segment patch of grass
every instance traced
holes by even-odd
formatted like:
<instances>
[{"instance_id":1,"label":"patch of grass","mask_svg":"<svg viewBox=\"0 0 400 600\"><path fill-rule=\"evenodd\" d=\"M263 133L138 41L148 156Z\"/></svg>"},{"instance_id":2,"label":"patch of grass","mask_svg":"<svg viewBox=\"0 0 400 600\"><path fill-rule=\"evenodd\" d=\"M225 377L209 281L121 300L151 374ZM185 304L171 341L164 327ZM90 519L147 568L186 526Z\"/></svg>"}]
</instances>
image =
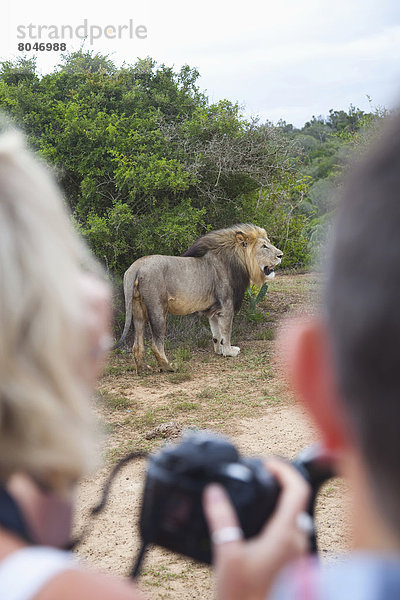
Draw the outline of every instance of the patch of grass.
<instances>
[{"instance_id":1,"label":"patch of grass","mask_svg":"<svg viewBox=\"0 0 400 600\"><path fill-rule=\"evenodd\" d=\"M199 407L199 403L188 400L182 400L184 401L179 401L174 404L175 409L178 410L187 412L190 411L197 410Z\"/></svg>"},{"instance_id":2,"label":"patch of grass","mask_svg":"<svg viewBox=\"0 0 400 600\"><path fill-rule=\"evenodd\" d=\"M242 405L246 407L251 409L258 408L265 405L264 399L262 398L249 397L245 395L242 397L240 401Z\"/></svg>"},{"instance_id":3,"label":"patch of grass","mask_svg":"<svg viewBox=\"0 0 400 600\"><path fill-rule=\"evenodd\" d=\"M167 409L164 407L158 407L154 408L148 408L141 418L141 424L146 427L160 424L165 417L163 416Z\"/></svg>"},{"instance_id":4,"label":"patch of grass","mask_svg":"<svg viewBox=\"0 0 400 600\"><path fill-rule=\"evenodd\" d=\"M204 334L200 336L197 340L197 348L201 349L205 349L210 348L211 350L211 332L206 333L208 334Z\"/></svg>"},{"instance_id":5,"label":"patch of grass","mask_svg":"<svg viewBox=\"0 0 400 600\"><path fill-rule=\"evenodd\" d=\"M269 363L270 357L268 352L262 351L258 348L250 348L252 349L247 349L239 355L240 359L238 361L232 362L232 369L242 371L256 371L269 367Z\"/></svg>"},{"instance_id":6,"label":"patch of grass","mask_svg":"<svg viewBox=\"0 0 400 600\"><path fill-rule=\"evenodd\" d=\"M175 350L174 355L174 359L172 363L175 370L175 372L172 377L170 375L169 380L174 383L191 379L189 372L189 368L187 363L192 359L192 353L188 347L180 346ZM179 377L180 376L184 375L187 377ZM178 377L173 378L174 375ZM176 379L176 381L173 380Z\"/></svg>"},{"instance_id":7,"label":"patch of grass","mask_svg":"<svg viewBox=\"0 0 400 600\"><path fill-rule=\"evenodd\" d=\"M179 384L183 382L188 381L192 379L192 375L188 372L176 372L168 375L168 381L175 384Z\"/></svg>"},{"instance_id":8,"label":"patch of grass","mask_svg":"<svg viewBox=\"0 0 400 600\"><path fill-rule=\"evenodd\" d=\"M146 372L140 375L137 381L135 381L135 385L138 385L145 388L160 388L160 379L163 375L158 371L155 372Z\"/></svg>"},{"instance_id":9,"label":"patch of grass","mask_svg":"<svg viewBox=\"0 0 400 600\"><path fill-rule=\"evenodd\" d=\"M174 358L176 362L182 363L186 362L190 360L192 355L191 351L188 347L180 346L175 350L174 354Z\"/></svg>"},{"instance_id":10,"label":"patch of grass","mask_svg":"<svg viewBox=\"0 0 400 600\"><path fill-rule=\"evenodd\" d=\"M136 368L133 360L127 361L129 360L119 361L117 362L113 361L105 367L104 374L105 376L109 376L116 377L132 372L136 373Z\"/></svg>"},{"instance_id":11,"label":"patch of grass","mask_svg":"<svg viewBox=\"0 0 400 600\"><path fill-rule=\"evenodd\" d=\"M265 393L263 400L266 402L267 406L275 406L281 402L282 400L280 397L267 395Z\"/></svg>"},{"instance_id":12,"label":"patch of grass","mask_svg":"<svg viewBox=\"0 0 400 600\"><path fill-rule=\"evenodd\" d=\"M161 565L157 567L149 567L143 570L142 575L145 585L155 587L166 587L166 583L167 584L172 581L182 579L186 579L187 574L184 570L179 573L169 571L167 567L163 565Z\"/></svg>"},{"instance_id":13,"label":"patch of grass","mask_svg":"<svg viewBox=\"0 0 400 600\"><path fill-rule=\"evenodd\" d=\"M111 410L122 410L131 407L131 401L126 397L121 395L117 395L112 393L105 390L99 390L98 395L100 399L105 405L105 406Z\"/></svg>"},{"instance_id":14,"label":"patch of grass","mask_svg":"<svg viewBox=\"0 0 400 600\"><path fill-rule=\"evenodd\" d=\"M258 310L255 312L248 312L244 313L245 316L247 320L251 323L264 323L268 320L268 316L263 312L262 312Z\"/></svg>"},{"instance_id":15,"label":"patch of grass","mask_svg":"<svg viewBox=\"0 0 400 600\"><path fill-rule=\"evenodd\" d=\"M211 362L214 357L214 355L210 353L203 356L201 360L202 363L207 363Z\"/></svg>"},{"instance_id":16,"label":"patch of grass","mask_svg":"<svg viewBox=\"0 0 400 600\"><path fill-rule=\"evenodd\" d=\"M190 398L189 397L188 395L184 390L180 389L176 389L178 390L165 394L163 397L164 399L173 401L178 398L181 400Z\"/></svg>"},{"instance_id":17,"label":"patch of grass","mask_svg":"<svg viewBox=\"0 0 400 600\"><path fill-rule=\"evenodd\" d=\"M207 387L202 390L201 390L196 394L197 398L202 399L211 399L215 397L217 392L216 388Z\"/></svg>"},{"instance_id":18,"label":"patch of grass","mask_svg":"<svg viewBox=\"0 0 400 600\"><path fill-rule=\"evenodd\" d=\"M153 426L159 424L160 419L159 418L158 411L154 409L148 409L142 417L141 420L143 425L146 426Z\"/></svg>"},{"instance_id":19,"label":"patch of grass","mask_svg":"<svg viewBox=\"0 0 400 600\"><path fill-rule=\"evenodd\" d=\"M125 452L120 448L108 448L105 453L104 456L104 461L113 463L118 461L123 456Z\"/></svg>"},{"instance_id":20,"label":"patch of grass","mask_svg":"<svg viewBox=\"0 0 400 600\"><path fill-rule=\"evenodd\" d=\"M255 332L254 337L255 340L270 341L274 340L276 336L276 329L274 328L269 327Z\"/></svg>"}]
</instances>

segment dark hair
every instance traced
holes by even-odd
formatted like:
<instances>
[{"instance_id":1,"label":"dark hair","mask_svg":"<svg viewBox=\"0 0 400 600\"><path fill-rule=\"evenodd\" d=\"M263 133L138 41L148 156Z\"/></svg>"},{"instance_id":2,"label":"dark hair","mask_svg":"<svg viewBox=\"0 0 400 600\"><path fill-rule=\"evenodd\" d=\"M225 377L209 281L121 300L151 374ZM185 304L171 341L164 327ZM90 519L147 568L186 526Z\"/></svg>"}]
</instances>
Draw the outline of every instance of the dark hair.
<instances>
[{"instance_id":1,"label":"dark hair","mask_svg":"<svg viewBox=\"0 0 400 600\"><path fill-rule=\"evenodd\" d=\"M381 140L355 169L345 188L338 213L329 262L325 301L340 394L348 409L353 428L363 451L380 508L400 534L400 470L399 466L400 450L400 116L389 120Z\"/></svg>"}]
</instances>

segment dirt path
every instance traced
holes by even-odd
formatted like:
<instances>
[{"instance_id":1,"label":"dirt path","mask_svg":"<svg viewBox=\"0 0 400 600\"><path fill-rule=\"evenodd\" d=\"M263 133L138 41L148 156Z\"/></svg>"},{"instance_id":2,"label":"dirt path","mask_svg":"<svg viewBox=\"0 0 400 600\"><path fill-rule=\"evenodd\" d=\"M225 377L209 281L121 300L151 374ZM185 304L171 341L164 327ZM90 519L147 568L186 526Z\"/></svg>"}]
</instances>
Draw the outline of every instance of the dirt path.
<instances>
[{"instance_id":1,"label":"dirt path","mask_svg":"<svg viewBox=\"0 0 400 600\"><path fill-rule=\"evenodd\" d=\"M178 372L172 375L156 373L140 380L133 371L130 357L115 357L101 384L102 400L97 407L108 433L106 458L108 466L82 484L79 497L78 528L83 523L89 509L96 503L106 474L112 461L129 450L137 448L153 450L187 426L214 428L229 435L243 454L264 455L276 454L291 458L316 439L315 432L303 411L297 407L274 361L274 331L281 316L290 311L310 312L310 296L317 287L318 279L313 275L280 276L269 290L262 310L268 313L266 319L251 323L251 339L239 342L242 352L237 358L229 359L214 356L210 348L185 355L190 360L178 361ZM80 549L80 554L97 567L110 572L123 574L128 572L139 546L137 524L145 464L141 461L127 465L115 480L108 508L95 521L92 531ZM150 598L204 599L212 597L212 578L209 569L155 547L148 554L140 584ZM323 556L333 557L347 548L348 529L345 519L345 491L342 482L332 481L325 486L320 496L317 511L320 550Z\"/></svg>"}]
</instances>

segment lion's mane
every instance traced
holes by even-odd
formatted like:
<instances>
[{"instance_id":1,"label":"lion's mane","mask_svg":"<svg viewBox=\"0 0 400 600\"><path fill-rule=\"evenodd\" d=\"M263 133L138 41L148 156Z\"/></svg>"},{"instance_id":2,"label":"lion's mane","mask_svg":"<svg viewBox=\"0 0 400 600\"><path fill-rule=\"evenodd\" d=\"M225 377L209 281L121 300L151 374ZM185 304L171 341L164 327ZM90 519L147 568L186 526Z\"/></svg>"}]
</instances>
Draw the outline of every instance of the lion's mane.
<instances>
[{"instance_id":1,"label":"lion's mane","mask_svg":"<svg viewBox=\"0 0 400 600\"><path fill-rule=\"evenodd\" d=\"M239 310L243 301L246 288L249 286L251 278L256 283L259 269L254 253L256 241L261 237L267 238L265 230L257 226L250 224L238 224L233 226L208 233L196 240L193 244L182 256L185 257L201 257L211 252L219 256L226 267L226 272L232 288L234 308L235 312ZM244 245L238 242L238 236L240 236L245 240Z\"/></svg>"}]
</instances>

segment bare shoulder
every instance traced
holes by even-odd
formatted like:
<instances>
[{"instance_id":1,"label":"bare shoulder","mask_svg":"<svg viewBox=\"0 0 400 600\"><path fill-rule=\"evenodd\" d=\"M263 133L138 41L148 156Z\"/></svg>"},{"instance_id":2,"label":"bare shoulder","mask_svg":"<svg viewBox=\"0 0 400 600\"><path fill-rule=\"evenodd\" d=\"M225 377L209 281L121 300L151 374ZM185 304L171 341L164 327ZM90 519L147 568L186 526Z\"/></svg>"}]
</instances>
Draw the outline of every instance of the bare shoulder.
<instances>
[{"instance_id":1,"label":"bare shoulder","mask_svg":"<svg viewBox=\"0 0 400 600\"><path fill-rule=\"evenodd\" d=\"M98 573L87 570L70 570L59 574L50 580L35 598L34 600L72 600L89 600L92 598L96 600L144 600L144 596L139 591L133 582L117 577Z\"/></svg>"}]
</instances>

